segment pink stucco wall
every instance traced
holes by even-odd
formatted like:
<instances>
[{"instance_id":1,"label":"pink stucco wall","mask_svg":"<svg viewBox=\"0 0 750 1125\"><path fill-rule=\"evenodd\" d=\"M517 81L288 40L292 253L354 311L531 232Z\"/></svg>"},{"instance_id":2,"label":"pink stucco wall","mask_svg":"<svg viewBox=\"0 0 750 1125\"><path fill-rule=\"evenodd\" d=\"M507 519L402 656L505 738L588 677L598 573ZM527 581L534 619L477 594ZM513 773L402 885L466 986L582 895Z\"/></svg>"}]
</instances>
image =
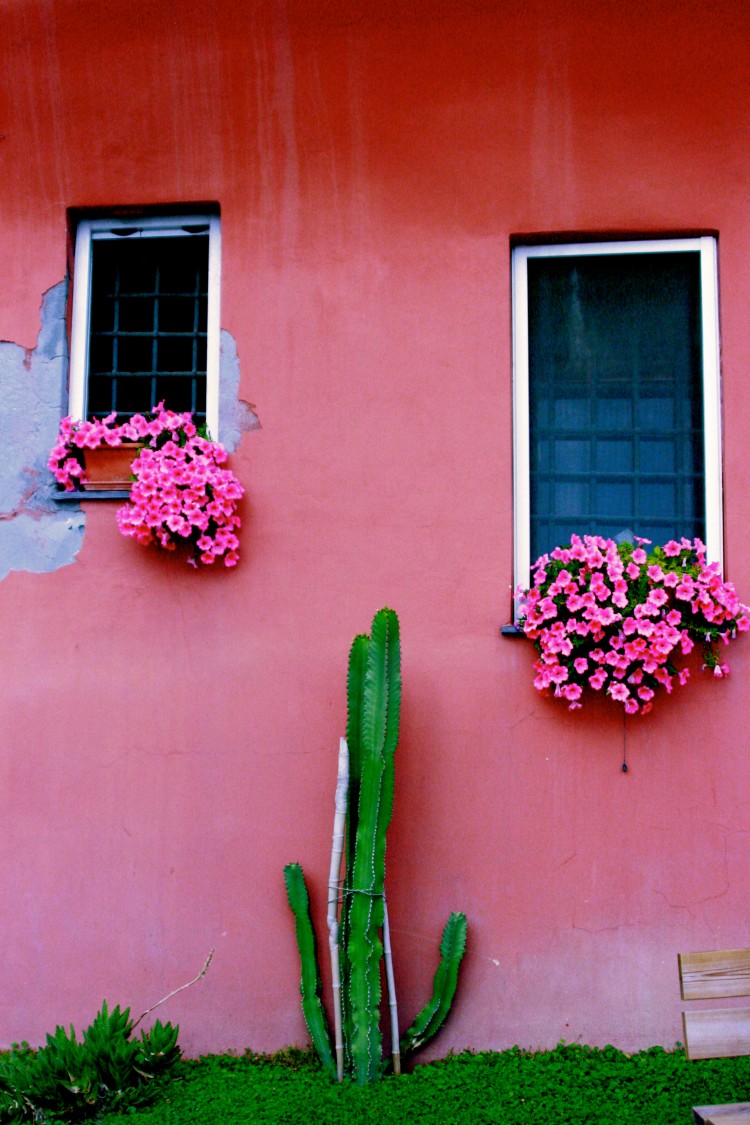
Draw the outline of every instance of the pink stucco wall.
<instances>
[{"instance_id":1,"label":"pink stucco wall","mask_svg":"<svg viewBox=\"0 0 750 1125\"><path fill-rule=\"evenodd\" d=\"M749 942L750 818L747 715L750 640L738 642L728 682L697 682L626 728L630 773L622 775L623 719L597 704L573 715L531 689L531 647L497 633L509 616L512 578L510 240L515 233L719 231L722 324L727 574L750 599L748 428L750 229L750 10L744 1L665 3L350 0L157 4L140 0L19 0L3 6L0 42L0 339L34 346L42 294L65 276L67 207L218 200L223 230L222 324L238 342L243 398L254 404L263 429L246 435L231 462L247 487L242 562L237 572L196 574L119 536L111 503L87 504L84 542L76 563L43 576L15 571L0 583L2 634L0 797L0 1042L38 1038L56 1022L87 1020L104 996L141 1010L196 972L212 945L218 950L207 978L168 1006L189 1052L304 1042L294 938L280 871L287 860L304 863L322 922L338 736L344 731L347 646L384 603L401 616L405 684L395 812L388 852L393 941L405 1020L427 999L441 926L452 908L468 913L471 938L455 1012L436 1048L553 1044L561 1038L632 1047L679 1039L676 951Z\"/></svg>"}]
</instances>

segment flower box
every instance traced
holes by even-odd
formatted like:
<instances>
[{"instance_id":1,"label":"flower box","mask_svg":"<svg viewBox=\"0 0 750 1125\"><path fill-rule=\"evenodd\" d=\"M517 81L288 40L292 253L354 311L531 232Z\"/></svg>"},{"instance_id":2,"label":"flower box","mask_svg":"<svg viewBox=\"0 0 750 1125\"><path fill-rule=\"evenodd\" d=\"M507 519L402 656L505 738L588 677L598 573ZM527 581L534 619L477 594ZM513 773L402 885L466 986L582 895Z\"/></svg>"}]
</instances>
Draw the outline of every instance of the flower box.
<instances>
[{"instance_id":1,"label":"flower box","mask_svg":"<svg viewBox=\"0 0 750 1125\"><path fill-rule=\"evenodd\" d=\"M103 445L93 449L84 449L85 477L82 486L85 491L99 491L130 490L133 481L132 464L143 447L142 443L128 442L117 446Z\"/></svg>"}]
</instances>

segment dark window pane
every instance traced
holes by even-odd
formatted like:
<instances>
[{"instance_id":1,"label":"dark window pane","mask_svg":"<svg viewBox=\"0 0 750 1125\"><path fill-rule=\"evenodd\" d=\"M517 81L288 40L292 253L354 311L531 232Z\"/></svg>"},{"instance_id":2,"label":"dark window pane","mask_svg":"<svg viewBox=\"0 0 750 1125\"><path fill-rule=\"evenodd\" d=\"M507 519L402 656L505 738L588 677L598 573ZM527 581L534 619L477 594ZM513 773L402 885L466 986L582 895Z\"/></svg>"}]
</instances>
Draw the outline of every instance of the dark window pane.
<instances>
[{"instance_id":1,"label":"dark window pane","mask_svg":"<svg viewBox=\"0 0 750 1125\"><path fill-rule=\"evenodd\" d=\"M114 329L115 302L114 297L100 291L92 296L92 309L91 316L99 331L112 332Z\"/></svg>"},{"instance_id":2,"label":"dark window pane","mask_svg":"<svg viewBox=\"0 0 750 1125\"><path fill-rule=\"evenodd\" d=\"M90 415L106 416L113 410L114 404L111 377L99 376L91 376L89 383L88 405Z\"/></svg>"},{"instance_id":3,"label":"dark window pane","mask_svg":"<svg viewBox=\"0 0 750 1125\"><path fill-rule=\"evenodd\" d=\"M590 413L591 409L591 403L588 399L556 398L554 402L554 426L559 431L574 429L587 429L591 423Z\"/></svg>"},{"instance_id":4,"label":"dark window pane","mask_svg":"<svg viewBox=\"0 0 750 1125\"><path fill-rule=\"evenodd\" d=\"M675 460L676 450L674 441L641 438L639 445L640 468L643 473L671 473L675 471Z\"/></svg>"},{"instance_id":5,"label":"dark window pane","mask_svg":"<svg viewBox=\"0 0 750 1125\"><path fill-rule=\"evenodd\" d=\"M633 482L620 482L600 480L596 484L594 502L594 513L603 519L621 521L620 530L631 521L633 510Z\"/></svg>"},{"instance_id":6,"label":"dark window pane","mask_svg":"<svg viewBox=\"0 0 750 1125\"><path fill-rule=\"evenodd\" d=\"M207 292L208 240L207 236L169 240L176 244L175 252L161 259L159 279L160 292L168 294L185 293L189 294ZM196 256L195 247L203 247L202 260ZM190 252L185 252L186 246L190 246Z\"/></svg>"},{"instance_id":7,"label":"dark window pane","mask_svg":"<svg viewBox=\"0 0 750 1125\"><path fill-rule=\"evenodd\" d=\"M624 398L598 396L595 403L596 425L599 429L620 431L631 428L633 424L633 404L630 399Z\"/></svg>"},{"instance_id":8,"label":"dark window pane","mask_svg":"<svg viewBox=\"0 0 750 1125\"><path fill-rule=\"evenodd\" d=\"M654 482L642 482L640 486L640 497L642 509L650 516L660 516L668 519L677 508L677 490L675 481L658 483Z\"/></svg>"},{"instance_id":9,"label":"dark window pane","mask_svg":"<svg viewBox=\"0 0 750 1125\"><path fill-rule=\"evenodd\" d=\"M196 302L193 298L171 297L161 297L158 303L158 326L160 332L183 332L192 333L195 327L196 311Z\"/></svg>"},{"instance_id":10,"label":"dark window pane","mask_svg":"<svg viewBox=\"0 0 750 1125\"><path fill-rule=\"evenodd\" d=\"M167 401L171 409L179 412L200 410L205 411L205 403L198 400L195 391L195 381L192 377L176 376L161 376L156 382L158 399Z\"/></svg>"},{"instance_id":11,"label":"dark window pane","mask_svg":"<svg viewBox=\"0 0 750 1125\"><path fill-rule=\"evenodd\" d=\"M657 539L704 534L699 253L621 254L528 259L529 382L532 462L531 550L533 559L568 536L568 531L606 534L659 532ZM677 487L677 472L695 471L689 487ZM551 466L542 455L542 440L554 450Z\"/></svg>"},{"instance_id":12,"label":"dark window pane","mask_svg":"<svg viewBox=\"0 0 750 1125\"><path fill-rule=\"evenodd\" d=\"M595 468L597 472L608 473L631 473L633 469L633 457L634 449L632 441L601 438L596 440Z\"/></svg>"},{"instance_id":13,"label":"dark window pane","mask_svg":"<svg viewBox=\"0 0 750 1125\"><path fill-rule=\"evenodd\" d=\"M161 337L158 342L158 353L157 367L160 372L189 372L193 370L193 338L175 337Z\"/></svg>"},{"instance_id":14,"label":"dark window pane","mask_svg":"<svg viewBox=\"0 0 750 1125\"><path fill-rule=\"evenodd\" d=\"M152 255L142 249L142 243L117 243L113 245L122 246L124 252L118 274L118 292L120 296L133 295L149 295L155 293L157 272L155 262Z\"/></svg>"},{"instance_id":15,"label":"dark window pane","mask_svg":"<svg viewBox=\"0 0 750 1125\"><path fill-rule=\"evenodd\" d=\"M132 297L120 299L119 306L119 319L117 328L119 332L150 332L154 330L154 301L148 298Z\"/></svg>"},{"instance_id":16,"label":"dark window pane","mask_svg":"<svg viewBox=\"0 0 750 1125\"><path fill-rule=\"evenodd\" d=\"M589 488L587 482L564 482L558 481L554 488L555 513L564 516L576 515L588 506Z\"/></svg>"},{"instance_id":17,"label":"dark window pane","mask_svg":"<svg viewBox=\"0 0 750 1125\"><path fill-rule=\"evenodd\" d=\"M561 440L555 441L555 469L561 473L576 473L587 472L590 467L589 463L590 445L588 441L576 440Z\"/></svg>"},{"instance_id":18,"label":"dark window pane","mask_svg":"<svg viewBox=\"0 0 750 1125\"><path fill-rule=\"evenodd\" d=\"M90 359L89 413L100 413L105 397L108 409L116 409L121 419L135 412L148 411L162 398L168 407L205 413L208 235L92 240L92 286ZM96 374L116 371L117 378L105 384L93 385ZM185 373L187 377L179 382L157 377L173 372Z\"/></svg>"},{"instance_id":19,"label":"dark window pane","mask_svg":"<svg viewBox=\"0 0 750 1125\"><path fill-rule=\"evenodd\" d=\"M196 414L205 420L206 408L206 379L198 379L193 381L195 382L195 403L194 410Z\"/></svg>"},{"instance_id":20,"label":"dark window pane","mask_svg":"<svg viewBox=\"0 0 750 1125\"><path fill-rule=\"evenodd\" d=\"M148 413L155 404L153 392L153 381L151 377L125 378L119 377L117 381L117 406L119 415L131 415L135 413Z\"/></svg>"},{"instance_id":21,"label":"dark window pane","mask_svg":"<svg viewBox=\"0 0 750 1125\"><path fill-rule=\"evenodd\" d=\"M540 470L544 472L548 472L550 467L549 453L550 447L550 443L545 440L538 440L532 448L532 470Z\"/></svg>"},{"instance_id":22,"label":"dark window pane","mask_svg":"<svg viewBox=\"0 0 750 1125\"><path fill-rule=\"evenodd\" d=\"M153 368L153 341L151 337L122 336L117 339L116 371L125 373L150 372Z\"/></svg>"},{"instance_id":23,"label":"dark window pane","mask_svg":"<svg viewBox=\"0 0 750 1125\"><path fill-rule=\"evenodd\" d=\"M89 364L91 373L111 372L113 368L113 342L111 337L97 337L92 338L90 343Z\"/></svg>"},{"instance_id":24,"label":"dark window pane","mask_svg":"<svg viewBox=\"0 0 750 1125\"><path fill-rule=\"evenodd\" d=\"M644 388L644 395L638 403L638 424L641 429L648 431L672 431L676 423L675 417L676 407L674 399L663 396L649 396L649 388Z\"/></svg>"}]
</instances>

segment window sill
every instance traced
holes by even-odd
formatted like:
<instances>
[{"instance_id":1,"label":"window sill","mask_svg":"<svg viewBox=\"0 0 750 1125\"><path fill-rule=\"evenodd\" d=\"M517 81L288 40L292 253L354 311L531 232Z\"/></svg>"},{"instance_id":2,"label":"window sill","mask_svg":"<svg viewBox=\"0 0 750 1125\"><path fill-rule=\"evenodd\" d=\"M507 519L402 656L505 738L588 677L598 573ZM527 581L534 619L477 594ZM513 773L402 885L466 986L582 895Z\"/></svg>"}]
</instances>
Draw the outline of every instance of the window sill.
<instances>
[{"instance_id":1,"label":"window sill","mask_svg":"<svg viewBox=\"0 0 750 1125\"><path fill-rule=\"evenodd\" d=\"M513 638L518 637L525 637L525 634L521 628L514 624L507 624L500 627L500 635Z\"/></svg>"},{"instance_id":2,"label":"window sill","mask_svg":"<svg viewBox=\"0 0 750 1125\"><path fill-rule=\"evenodd\" d=\"M88 501L127 500L130 496L130 490L116 490L84 490L62 491L55 493L53 497L56 502L62 503Z\"/></svg>"}]
</instances>

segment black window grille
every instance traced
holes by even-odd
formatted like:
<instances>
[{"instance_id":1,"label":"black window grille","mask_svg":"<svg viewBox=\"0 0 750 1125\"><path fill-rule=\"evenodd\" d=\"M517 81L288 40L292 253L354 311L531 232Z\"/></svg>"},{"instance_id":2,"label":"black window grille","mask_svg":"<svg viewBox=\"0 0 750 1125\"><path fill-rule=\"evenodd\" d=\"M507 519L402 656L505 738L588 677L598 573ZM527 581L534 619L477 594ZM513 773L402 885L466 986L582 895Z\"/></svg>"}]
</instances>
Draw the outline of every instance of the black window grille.
<instances>
[{"instance_id":1,"label":"black window grille","mask_svg":"<svg viewBox=\"0 0 750 1125\"><path fill-rule=\"evenodd\" d=\"M120 422L137 413L147 413L162 399L168 408L179 412L191 411L198 422L205 422L208 282L208 232L179 236L93 239L92 244L92 285L87 398L87 417L103 417L115 411Z\"/></svg>"},{"instance_id":2,"label":"black window grille","mask_svg":"<svg viewBox=\"0 0 750 1125\"><path fill-rule=\"evenodd\" d=\"M698 252L533 257L528 260L531 560L577 534L641 536L662 543L673 537L705 535L700 257Z\"/></svg>"}]
</instances>

